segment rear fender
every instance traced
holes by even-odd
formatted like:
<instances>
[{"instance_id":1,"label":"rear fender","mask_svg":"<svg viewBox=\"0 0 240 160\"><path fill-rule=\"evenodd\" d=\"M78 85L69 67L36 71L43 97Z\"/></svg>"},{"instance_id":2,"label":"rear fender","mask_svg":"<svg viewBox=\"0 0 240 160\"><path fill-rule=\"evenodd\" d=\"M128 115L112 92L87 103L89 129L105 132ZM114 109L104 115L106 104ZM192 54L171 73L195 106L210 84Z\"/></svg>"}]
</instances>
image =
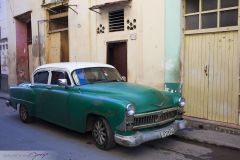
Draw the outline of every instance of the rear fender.
<instances>
[{"instance_id":1,"label":"rear fender","mask_svg":"<svg viewBox=\"0 0 240 160\"><path fill-rule=\"evenodd\" d=\"M35 115L35 95L30 85L18 85L20 86L12 87L10 89L10 103L12 107L16 110L18 109L19 105L24 105L28 110L30 115L33 116Z\"/></svg>"}]
</instances>

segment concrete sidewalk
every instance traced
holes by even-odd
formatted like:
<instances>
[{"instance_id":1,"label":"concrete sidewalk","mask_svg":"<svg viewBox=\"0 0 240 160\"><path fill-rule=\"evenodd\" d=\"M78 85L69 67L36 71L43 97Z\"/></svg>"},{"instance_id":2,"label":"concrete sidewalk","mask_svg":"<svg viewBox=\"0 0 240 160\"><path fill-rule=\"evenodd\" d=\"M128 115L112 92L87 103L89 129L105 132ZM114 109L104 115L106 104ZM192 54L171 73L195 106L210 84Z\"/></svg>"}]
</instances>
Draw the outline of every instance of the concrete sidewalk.
<instances>
[{"instance_id":1,"label":"concrete sidewalk","mask_svg":"<svg viewBox=\"0 0 240 160\"><path fill-rule=\"evenodd\" d=\"M240 136L238 135L236 135L225 133L209 130L199 129L187 128L187 129L180 131L176 133L176 137L187 140L195 141L197 142L209 144L234 149L240 150Z\"/></svg>"}]
</instances>

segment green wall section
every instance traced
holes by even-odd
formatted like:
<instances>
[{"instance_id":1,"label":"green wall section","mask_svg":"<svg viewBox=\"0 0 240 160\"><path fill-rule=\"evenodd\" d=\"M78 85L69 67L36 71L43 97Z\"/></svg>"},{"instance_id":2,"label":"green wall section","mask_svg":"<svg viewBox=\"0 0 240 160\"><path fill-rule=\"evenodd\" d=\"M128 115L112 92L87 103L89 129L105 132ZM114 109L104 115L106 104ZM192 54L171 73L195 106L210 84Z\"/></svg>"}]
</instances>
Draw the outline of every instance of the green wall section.
<instances>
[{"instance_id":1,"label":"green wall section","mask_svg":"<svg viewBox=\"0 0 240 160\"><path fill-rule=\"evenodd\" d=\"M165 0L165 82L168 83L178 83L180 80L180 48L181 42L180 44L181 36L181 0Z\"/></svg>"},{"instance_id":2,"label":"green wall section","mask_svg":"<svg viewBox=\"0 0 240 160\"><path fill-rule=\"evenodd\" d=\"M165 0L165 88L167 91L176 92L181 92L180 75L180 63L181 33L181 0Z\"/></svg>"}]
</instances>

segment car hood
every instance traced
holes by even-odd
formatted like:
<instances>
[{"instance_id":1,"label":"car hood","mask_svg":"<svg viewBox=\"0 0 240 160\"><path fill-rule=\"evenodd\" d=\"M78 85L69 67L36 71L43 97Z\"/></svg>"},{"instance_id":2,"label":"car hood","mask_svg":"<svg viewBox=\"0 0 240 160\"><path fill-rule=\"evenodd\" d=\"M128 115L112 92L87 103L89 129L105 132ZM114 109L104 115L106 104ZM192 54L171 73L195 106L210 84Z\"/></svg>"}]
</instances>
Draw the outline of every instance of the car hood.
<instances>
[{"instance_id":1,"label":"car hood","mask_svg":"<svg viewBox=\"0 0 240 160\"><path fill-rule=\"evenodd\" d=\"M108 83L98 83L85 85L80 87L81 92L96 94L103 96L107 96L115 99L127 101L135 105L136 109L136 113L140 113L153 111L162 109L166 108L175 107L176 103L177 95L168 92L162 91L157 90L146 86L135 84L120 82L112 82Z\"/></svg>"}]
</instances>

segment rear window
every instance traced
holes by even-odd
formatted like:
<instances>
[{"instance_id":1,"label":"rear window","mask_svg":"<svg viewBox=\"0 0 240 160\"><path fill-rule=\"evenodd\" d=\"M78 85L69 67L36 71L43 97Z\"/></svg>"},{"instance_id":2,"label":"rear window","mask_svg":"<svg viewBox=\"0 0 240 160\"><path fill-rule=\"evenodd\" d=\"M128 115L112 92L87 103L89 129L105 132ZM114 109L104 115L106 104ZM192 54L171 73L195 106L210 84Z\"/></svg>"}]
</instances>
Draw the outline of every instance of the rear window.
<instances>
[{"instance_id":1,"label":"rear window","mask_svg":"<svg viewBox=\"0 0 240 160\"><path fill-rule=\"evenodd\" d=\"M67 73L66 72L52 71L52 73L51 84L56 85L58 85L58 80L61 79L67 79L67 84L70 85L71 85L71 83Z\"/></svg>"}]
</instances>

